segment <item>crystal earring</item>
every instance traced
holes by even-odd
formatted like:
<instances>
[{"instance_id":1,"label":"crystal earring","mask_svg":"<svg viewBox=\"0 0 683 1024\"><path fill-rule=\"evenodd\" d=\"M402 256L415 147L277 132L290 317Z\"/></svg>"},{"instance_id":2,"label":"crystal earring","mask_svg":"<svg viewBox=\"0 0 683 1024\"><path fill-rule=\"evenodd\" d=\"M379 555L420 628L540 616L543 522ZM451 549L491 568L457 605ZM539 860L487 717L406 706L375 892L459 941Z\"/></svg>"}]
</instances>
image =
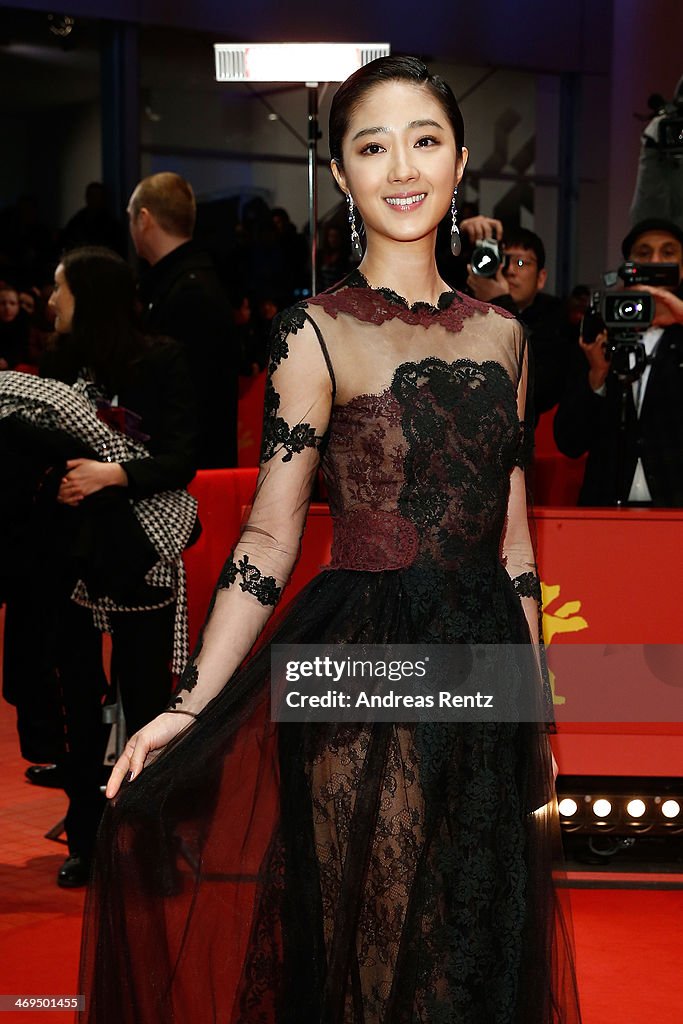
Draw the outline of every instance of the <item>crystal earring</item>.
<instances>
[{"instance_id":1,"label":"crystal earring","mask_svg":"<svg viewBox=\"0 0 683 1024\"><path fill-rule=\"evenodd\" d=\"M353 259L359 263L363 257L363 251L356 226L355 215L355 210L353 200L350 193L346 194L348 206L348 216L351 234L351 254Z\"/></svg>"},{"instance_id":2,"label":"crystal earring","mask_svg":"<svg viewBox=\"0 0 683 1024\"><path fill-rule=\"evenodd\" d=\"M451 205L452 226L451 227L450 246L452 254L455 258L460 255L462 248L462 244L459 230L457 224L457 208L456 204L457 198L457 186L453 194Z\"/></svg>"}]
</instances>

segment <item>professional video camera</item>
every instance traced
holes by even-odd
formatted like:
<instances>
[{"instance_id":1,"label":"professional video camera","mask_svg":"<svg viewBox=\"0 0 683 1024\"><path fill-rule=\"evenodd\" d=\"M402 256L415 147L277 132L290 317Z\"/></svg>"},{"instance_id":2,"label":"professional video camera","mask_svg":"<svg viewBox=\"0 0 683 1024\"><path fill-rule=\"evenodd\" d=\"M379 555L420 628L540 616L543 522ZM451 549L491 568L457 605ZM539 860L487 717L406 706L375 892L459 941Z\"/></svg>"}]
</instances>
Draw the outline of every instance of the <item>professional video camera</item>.
<instances>
[{"instance_id":1,"label":"professional video camera","mask_svg":"<svg viewBox=\"0 0 683 1024\"><path fill-rule=\"evenodd\" d=\"M683 154L683 77L677 85L672 101L668 102L659 94L655 94L649 97L648 104L655 116L644 132L644 140L646 145L656 146L660 151L672 154Z\"/></svg>"},{"instance_id":2,"label":"professional video camera","mask_svg":"<svg viewBox=\"0 0 683 1024\"><path fill-rule=\"evenodd\" d=\"M652 116L642 133L637 179L630 214L633 223L650 218L661 218L678 222L683 214L683 76L676 87L672 101L668 102L659 94L650 96L648 103Z\"/></svg>"},{"instance_id":3,"label":"professional video camera","mask_svg":"<svg viewBox=\"0 0 683 1024\"><path fill-rule=\"evenodd\" d=\"M506 267L507 259L501 249L499 241L494 238L485 238L474 247L470 261L471 270L474 275L489 278L494 278L500 267Z\"/></svg>"},{"instance_id":4,"label":"professional video camera","mask_svg":"<svg viewBox=\"0 0 683 1024\"><path fill-rule=\"evenodd\" d=\"M583 319L581 332L585 343L592 343L602 331L607 333L606 354L611 364L611 370L623 384L632 383L640 378L646 366L646 353L641 337L651 325L655 315L655 300L649 293L632 290L633 285L643 284L664 287L676 286L679 281L680 269L677 263L658 263L650 264L627 261L617 271L604 274L605 285L612 286L620 277L624 284L631 287L622 291L594 291L590 305Z\"/></svg>"}]
</instances>

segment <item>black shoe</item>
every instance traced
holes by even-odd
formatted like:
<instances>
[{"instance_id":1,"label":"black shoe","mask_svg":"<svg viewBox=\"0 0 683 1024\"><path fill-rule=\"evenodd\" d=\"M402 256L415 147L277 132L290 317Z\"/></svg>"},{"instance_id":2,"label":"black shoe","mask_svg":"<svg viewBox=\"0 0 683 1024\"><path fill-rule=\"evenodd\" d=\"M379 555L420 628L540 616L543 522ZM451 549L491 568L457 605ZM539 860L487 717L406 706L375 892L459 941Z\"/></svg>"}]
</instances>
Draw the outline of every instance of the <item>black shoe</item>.
<instances>
[{"instance_id":1,"label":"black shoe","mask_svg":"<svg viewBox=\"0 0 683 1024\"><path fill-rule=\"evenodd\" d=\"M27 768L25 772L25 776L28 781L35 785L51 788L64 788L63 774L59 766L52 764L46 765L33 765Z\"/></svg>"},{"instance_id":2,"label":"black shoe","mask_svg":"<svg viewBox=\"0 0 683 1024\"><path fill-rule=\"evenodd\" d=\"M84 858L77 856L70 856L65 860L58 873L57 878L57 885L64 888L75 888L87 885L90 874L90 861Z\"/></svg>"}]
</instances>

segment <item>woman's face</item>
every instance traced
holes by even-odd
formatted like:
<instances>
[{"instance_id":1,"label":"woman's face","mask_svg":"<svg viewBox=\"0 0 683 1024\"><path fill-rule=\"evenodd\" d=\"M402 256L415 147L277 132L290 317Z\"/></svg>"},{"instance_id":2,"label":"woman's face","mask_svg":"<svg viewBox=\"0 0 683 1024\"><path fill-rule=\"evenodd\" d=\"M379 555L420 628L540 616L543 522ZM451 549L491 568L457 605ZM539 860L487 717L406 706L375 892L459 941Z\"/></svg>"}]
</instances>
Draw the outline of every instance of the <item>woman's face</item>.
<instances>
[{"instance_id":1,"label":"woman's face","mask_svg":"<svg viewBox=\"0 0 683 1024\"><path fill-rule=\"evenodd\" d=\"M71 331L75 304L74 296L69 287L65 277L63 265L61 263L55 271L54 286L48 305L54 314L54 329L61 334L66 334Z\"/></svg>"},{"instance_id":2,"label":"woman's face","mask_svg":"<svg viewBox=\"0 0 683 1024\"><path fill-rule=\"evenodd\" d=\"M0 322L9 323L13 321L18 315L20 308L18 293L12 289L4 289L0 291Z\"/></svg>"},{"instance_id":3,"label":"woman's face","mask_svg":"<svg viewBox=\"0 0 683 1024\"><path fill-rule=\"evenodd\" d=\"M391 81L374 86L353 112L343 143L343 169L333 162L333 174L344 191L350 193L362 216L370 245L373 234L404 242L417 240L431 234L449 209L454 189L462 175L467 156L467 150L458 155L453 130L445 111L437 99L424 86L401 81Z\"/></svg>"}]
</instances>

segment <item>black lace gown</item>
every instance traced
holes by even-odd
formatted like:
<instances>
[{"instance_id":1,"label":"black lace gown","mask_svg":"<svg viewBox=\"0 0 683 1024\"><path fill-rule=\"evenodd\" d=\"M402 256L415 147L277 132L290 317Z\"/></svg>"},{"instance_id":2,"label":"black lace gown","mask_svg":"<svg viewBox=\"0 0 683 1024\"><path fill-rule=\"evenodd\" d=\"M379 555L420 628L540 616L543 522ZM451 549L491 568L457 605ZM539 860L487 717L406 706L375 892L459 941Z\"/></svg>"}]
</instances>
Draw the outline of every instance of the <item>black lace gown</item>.
<instances>
[{"instance_id":1,"label":"black lace gown","mask_svg":"<svg viewBox=\"0 0 683 1024\"><path fill-rule=\"evenodd\" d=\"M102 821L95 880L87 905L81 980L89 1005L83 1019L101 1024L174 1022L248 1024L567 1024L580 1022L565 897L553 873L558 834L547 726L530 723L274 724L270 719L270 643L530 643L536 611L527 586L535 568L526 519L524 468L529 448L525 440L526 351L521 325L500 311L451 291L436 306L411 306L391 291L372 289L357 271L337 288L283 314L274 331L267 389L262 464L250 517L221 575L200 644L181 682L175 703L209 701L198 720L121 793ZM296 558L313 481L322 460L334 523L333 559L262 633Z\"/></svg>"}]
</instances>

